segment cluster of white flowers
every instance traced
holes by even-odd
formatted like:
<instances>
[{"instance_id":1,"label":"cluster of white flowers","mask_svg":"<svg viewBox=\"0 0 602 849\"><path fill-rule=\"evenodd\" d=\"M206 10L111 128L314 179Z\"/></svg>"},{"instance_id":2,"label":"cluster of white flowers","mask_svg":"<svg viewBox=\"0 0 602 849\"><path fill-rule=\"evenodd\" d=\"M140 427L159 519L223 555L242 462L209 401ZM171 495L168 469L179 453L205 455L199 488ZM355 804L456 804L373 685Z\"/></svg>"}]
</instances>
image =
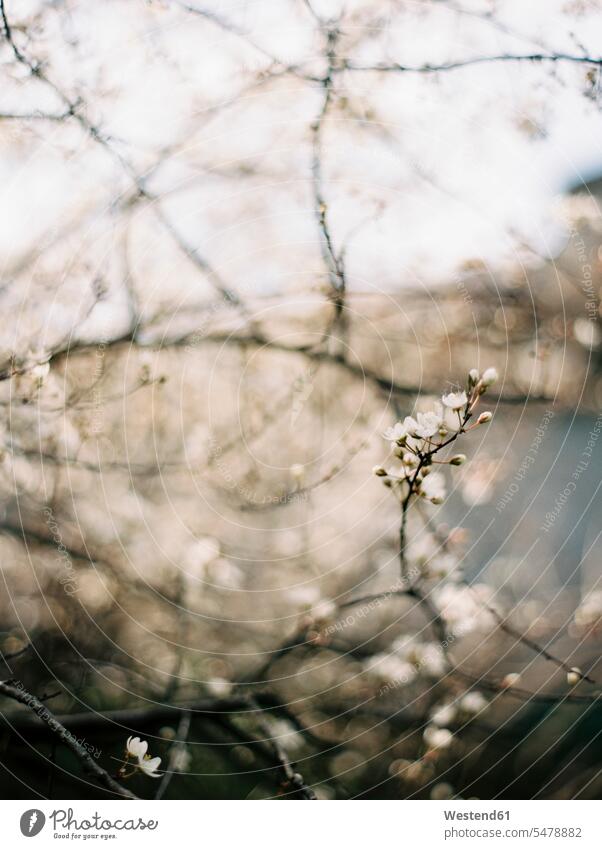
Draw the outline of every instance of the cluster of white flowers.
<instances>
[{"instance_id":1,"label":"cluster of white flowers","mask_svg":"<svg viewBox=\"0 0 602 849\"><path fill-rule=\"evenodd\" d=\"M156 757L152 758L147 752L148 748L148 742L140 739L139 737L129 737L126 744L126 764L122 767L121 774L125 777L125 770L127 765L131 765L130 760L134 760L134 771L139 771L148 776L155 778L161 776L157 770L161 762L161 757Z\"/></svg>"},{"instance_id":2,"label":"cluster of white flowers","mask_svg":"<svg viewBox=\"0 0 602 849\"><path fill-rule=\"evenodd\" d=\"M440 677L445 671L445 658L442 648L437 643L421 641L414 634L404 634L396 639L392 644L390 651L376 654L365 661L364 668L371 674L383 681L399 684L409 684L421 676L436 678Z\"/></svg>"},{"instance_id":3,"label":"cluster of white flowers","mask_svg":"<svg viewBox=\"0 0 602 849\"><path fill-rule=\"evenodd\" d=\"M403 659L394 653L389 654L385 653L381 653L375 655L366 662L366 669L373 675L383 681L399 684L408 684L416 678L416 669L411 663Z\"/></svg>"},{"instance_id":4,"label":"cluster of white flowers","mask_svg":"<svg viewBox=\"0 0 602 849\"><path fill-rule=\"evenodd\" d=\"M463 635L476 631L488 631L495 623L494 615L486 608L494 606L494 594L492 588L484 584L479 584L469 587L448 582L436 587L433 591L433 596L442 617L455 635Z\"/></svg>"},{"instance_id":5,"label":"cluster of white flowers","mask_svg":"<svg viewBox=\"0 0 602 849\"><path fill-rule=\"evenodd\" d=\"M454 441L457 436L465 431L480 396L497 378L497 372L491 368L486 370L481 377L474 368L469 374L466 388L443 394L440 401L435 402L432 409L417 412L415 416L407 416L386 430L382 436L391 444L396 463L387 468L377 465L373 470L376 475L384 478L386 486L400 488L406 493L408 485L412 492L435 504L440 504L445 497L445 479L442 473L432 471L434 454ZM456 466L462 465L466 459L465 455L458 454L436 462ZM483 412L476 420L476 425L487 423L493 418L490 412Z\"/></svg>"},{"instance_id":6,"label":"cluster of white flowers","mask_svg":"<svg viewBox=\"0 0 602 849\"><path fill-rule=\"evenodd\" d=\"M440 727L446 727L450 725L459 717L473 716L482 712L487 708L489 704L483 695L477 691L470 691L453 701L444 702L433 707L430 714L430 723Z\"/></svg>"},{"instance_id":7,"label":"cluster of white flowers","mask_svg":"<svg viewBox=\"0 0 602 849\"><path fill-rule=\"evenodd\" d=\"M422 641L411 635L404 635L393 642L392 648L396 655L405 662L409 663L417 672L436 677L444 673L445 669L445 660L442 647L435 643Z\"/></svg>"}]
</instances>

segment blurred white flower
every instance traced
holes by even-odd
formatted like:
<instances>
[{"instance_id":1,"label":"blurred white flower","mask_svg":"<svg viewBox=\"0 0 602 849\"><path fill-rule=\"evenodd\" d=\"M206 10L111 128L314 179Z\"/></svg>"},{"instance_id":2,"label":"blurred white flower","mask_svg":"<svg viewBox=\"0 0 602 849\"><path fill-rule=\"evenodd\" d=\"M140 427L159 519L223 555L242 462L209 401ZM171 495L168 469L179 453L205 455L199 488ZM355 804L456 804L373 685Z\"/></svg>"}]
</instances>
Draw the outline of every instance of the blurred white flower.
<instances>
[{"instance_id":1,"label":"blurred white flower","mask_svg":"<svg viewBox=\"0 0 602 849\"><path fill-rule=\"evenodd\" d=\"M581 630L588 630L597 627L602 621L602 590L595 590L586 595L575 612L574 617L575 625Z\"/></svg>"},{"instance_id":2,"label":"blurred white flower","mask_svg":"<svg viewBox=\"0 0 602 849\"><path fill-rule=\"evenodd\" d=\"M488 387L490 386L498 380L498 373L496 369L492 367L486 369L481 379L483 386Z\"/></svg>"},{"instance_id":3,"label":"blurred white flower","mask_svg":"<svg viewBox=\"0 0 602 849\"><path fill-rule=\"evenodd\" d=\"M499 462L483 458L472 460L469 467L462 471L462 497L465 503L471 506L475 506L488 503L494 495L496 479L500 473Z\"/></svg>"},{"instance_id":4,"label":"blurred white flower","mask_svg":"<svg viewBox=\"0 0 602 849\"><path fill-rule=\"evenodd\" d=\"M419 491L421 495L435 504L440 503L444 498L446 493L445 486L445 478L441 473L436 472L429 475L420 482L419 487Z\"/></svg>"},{"instance_id":5,"label":"blurred white flower","mask_svg":"<svg viewBox=\"0 0 602 849\"><path fill-rule=\"evenodd\" d=\"M453 740L453 734L448 728L440 728L434 725L428 725L423 734L424 740L428 747L432 749L449 747Z\"/></svg>"},{"instance_id":6,"label":"blurred white flower","mask_svg":"<svg viewBox=\"0 0 602 849\"><path fill-rule=\"evenodd\" d=\"M459 564L456 556L450 553L444 553L434 557L425 564L424 573L426 577L442 579L448 578L456 572Z\"/></svg>"},{"instance_id":7,"label":"blurred white flower","mask_svg":"<svg viewBox=\"0 0 602 849\"><path fill-rule=\"evenodd\" d=\"M303 479L305 471L305 466L298 463L296 463L291 465L289 470L291 475L295 480L299 481Z\"/></svg>"},{"instance_id":8,"label":"blurred white flower","mask_svg":"<svg viewBox=\"0 0 602 849\"><path fill-rule=\"evenodd\" d=\"M467 403L467 396L465 391L460 391L460 392L444 394L442 397L442 401L445 406L453 410L461 410Z\"/></svg>"},{"instance_id":9,"label":"blurred white flower","mask_svg":"<svg viewBox=\"0 0 602 849\"><path fill-rule=\"evenodd\" d=\"M423 643L416 647L415 653L417 664L420 670L434 677L438 677L444 673L446 667L444 654L442 649L438 644L432 643Z\"/></svg>"},{"instance_id":10,"label":"blurred white flower","mask_svg":"<svg viewBox=\"0 0 602 849\"><path fill-rule=\"evenodd\" d=\"M425 565L429 560L438 550L438 544L432 534L426 533L422 533L419 537L413 540L407 548L408 559L420 565Z\"/></svg>"},{"instance_id":11,"label":"blurred white flower","mask_svg":"<svg viewBox=\"0 0 602 849\"><path fill-rule=\"evenodd\" d=\"M329 619L336 612L337 608L336 603L326 599L318 602L317 604L313 605L309 612L311 617L318 621L323 621Z\"/></svg>"},{"instance_id":12,"label":"blurred white flower","mask_svg":"<svg viewBox=\"0 0 602 849\"><path fill-rule=\"evenodd\" d=\"M206 566L206 570L205 579L221 588L239 588L243 585L244 579L244 573L242 569L228 560L222 557L218 557Z\"/></svg>"},{"instance_id":13,"label":"blurred white flower","mask_svg":"<svg viewBox=\"0 0 602 849\"><path fill-rule=\"evenodd\" d=\"M434 588L433 597L445 621L456 635L464 635L476 630L484 631L493 626L495 620L492 613L484 607L480 600L491 605L492 589L482 584L469 587L447 582Z\"/></svg>"},{"instance_id":14,"label":"blurred white flower","mask_svg":"<svg viewBox=\"0 0 602 849\"><path fill-rule=\"evenodd\" d=\"M450 724L455 719L457 712L456 706L452 703L447 703L434 708L430 716L431 722L440 727L444 727Z\"/></svg>"},{"instance_id":15,"label":"blurred white flower","mask_svg":"<svg viewBox=\"0 0 602 849\"><path fill-rule=\"evenodd\" d=\"M430 794L430 798L433 800L448 800L453 798L455 794L455 791L452 785L446 782L439 782L432 787Z\"/></svg>"},{"instance_id":16,"label":"blurred white flower","mask_svg":"<svg viewBox=\"0 0 602 849\"><path fill-rule=\"evenodd\" d=\"M192 760L190 752L183 746L178 746L170 759L171 763L170 764L172 770L179 772L186 772L190 767Z\"/></svg>"},{"instance_id":17,"label":"blurred white flower","mask_svg":"<svg viewBox=\"0 0 602 849\"><path fill-rule=\"evenodd\" d=\"M286 596L288 601L295 605L300 605L307 609L319 602L321 594L320 589L316 584L304 584L303 585L292 587L287 589Z\"/></svg>"},{"instance_id":18,"label":"blurred white flower","mask_svg":"<svg viewBox=\"0 0 602 849\"><path fill-rule=\"evenodd\" d=\"M488 703L482 694L477 691L470 691L461 698L459 702L460 709L469 714L475 714L479 713L487 708Z\"/></svg>"},{"instance_id":19,"label":"blurred white flower","mask_svg":"<svg viewBox=\"0 0 602 849\"><path fill-rule=\"evenodd\" d=\"M218 698L222 698L229 695L233 687L232 683L222 678L215 678L206 682L207 689L210 694Z\"/></svg>"},{"instance_id":20,"label":"blurred white flower","mask_svg":"<svg viewBox=\"0 0 602 849\"><path fill-rule=\"evenodd\" d=\"M502 679L501 686L504 688L511 688L517 685L520 681L521 677L520 673L516 673L509 673Z\"/></svg>"},{"instance_id":21,"label":"blurred white flower","mask_svg":"<svg viewBox=\"0 0 602 849\"><path fill-rule=\"evenodd\" d=\"M375 655L366 664L369 672L377 675L383 679L391 682L408 683L412 681L416 675L416 671L412 665L395 654L389 654L383 653Z\"/></svg>"},{"instance_id":22,"label":"blurred white flower","mask_svg":"<svg viewBox=\"0 0 602 849\"><path fill-rule=\"evenodd\" d=\"M597 321L593 321L589 318L577 318L574 323L573 330L575 339L585 348L592 349L599 347L601 341L601 333Z\"/></svg>"},{"instance_id":23,"label":"blurred white flower","mask_svg":"<svg viewBox=\"0 0 602 849\"><path fill-rule=\"evenodd\" d=\"M210 537L202 537L194 540L184 540L179 554L178 561L179 565L184 572L200 579L205 579L207 566L220 555L220 544L217 539Z\"/></svg>"},{"instance_id":24,"label":"blurred white flower","mask_svg":"<svg viewBox=\"0 0 602 849\"><path fill-rule=\"evenodd\" d=\"M271 729L274 739L288 752L294 752L303 746L303 735L288 721L284 719L279 719L271 722Z\"/></svg>"}]
</instances>

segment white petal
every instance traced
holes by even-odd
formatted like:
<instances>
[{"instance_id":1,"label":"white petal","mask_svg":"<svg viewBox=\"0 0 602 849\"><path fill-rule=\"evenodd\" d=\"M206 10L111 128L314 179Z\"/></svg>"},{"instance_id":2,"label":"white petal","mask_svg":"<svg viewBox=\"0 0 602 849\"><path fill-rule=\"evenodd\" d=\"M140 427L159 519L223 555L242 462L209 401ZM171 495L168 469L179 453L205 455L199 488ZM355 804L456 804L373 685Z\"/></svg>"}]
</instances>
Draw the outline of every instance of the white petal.
<instances>
[{"instance_id":1,"label":"white petal","mask_svg":"<svg viewBox=\"0 0 602 849\"><path fill-rule=\"evenodd\" d=\"M156 757L154 758L141 760L139 764L139 769L143 772L150 777L158 777L160 773L156 772L161 762L161 757Z\"/></svg>"}]
</instances>

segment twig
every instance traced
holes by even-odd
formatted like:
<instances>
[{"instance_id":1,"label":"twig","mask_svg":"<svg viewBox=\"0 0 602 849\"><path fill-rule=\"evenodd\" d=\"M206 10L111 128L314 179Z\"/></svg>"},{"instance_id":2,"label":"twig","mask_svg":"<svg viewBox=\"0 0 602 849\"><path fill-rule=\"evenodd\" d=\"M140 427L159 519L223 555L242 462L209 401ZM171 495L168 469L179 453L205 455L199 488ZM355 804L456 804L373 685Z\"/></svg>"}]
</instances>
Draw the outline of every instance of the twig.
<instances>
[{"instance_id":1,"label":"twig","mask_svg":"<svg viewBox=\"0 0 602 849\"><path fill-rule=\"evenodd\" d=\"M184 745L187 739L189 733L191 722L191 711L184 711L182 715L176 733L176 738L169 750L168 767L162 778L156 794L155 799L159 800L163 797L169 785L174 774L174 767L176 766L178 754L184 750Z\"/></svg>"},{"instance_id":2,"label":"twig","mask_svg":"<svg viewBox=\"0 0 602 849\"><path fill-rule=\"evenodd\" d=\"M294 769L286 752L282 746L274 736L270 726L260 712L255 719L262 732L266 737L265 742L271 750L275 759L277 764L277 770L280 772L283 779L281 785L286 792L291 792L303 799L308 800L317 800L315 792L304 782L302 775Z\"/></svg>"},{"instance_id":3,"label":"twig","mask_svg":"<svg viewBox=\"0 0 602 849\"><path fill-rule=\"evenodd\" d=\"M110 791L120 796L130 799L138 799L133 793L125 788L110 776L91 756L85 748L81 746L73 736L41 701L32 694L19 687L7 682L0 682L0 693L5 696L24 705L34 712L37 716L76 756L82 763L86 772L94 777Z\"/></svg>"}]
</instances>

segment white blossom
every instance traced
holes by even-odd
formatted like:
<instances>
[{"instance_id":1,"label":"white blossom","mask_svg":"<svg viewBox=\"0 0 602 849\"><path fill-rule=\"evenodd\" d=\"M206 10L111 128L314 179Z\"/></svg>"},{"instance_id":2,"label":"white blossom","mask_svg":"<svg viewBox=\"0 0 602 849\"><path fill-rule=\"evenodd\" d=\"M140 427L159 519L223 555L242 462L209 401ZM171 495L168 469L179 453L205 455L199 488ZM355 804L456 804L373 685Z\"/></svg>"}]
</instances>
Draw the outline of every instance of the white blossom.
<instances>
[{"instance_id":1,"label":"white blossom","mask_svg":"<svg viewBox=\"0 0 602 849\"><path fill-rule=\"evenodd\" d=\"M597 626L602 619L602 590L596 590L589 593L581 602L574 615L574 621L578 628L586 630Z\"/></svg>"},{"instance_id":2,"label":"white blossom","mask_svg":"<svg viewBox=\"0 0 602 849\"><path fill-rule=\"evenodd\" d=\"M296 463L291 465L289 470L291 475L295 480L299 481L303 478L305 471L305 466L298 463Z\"/></svg>"},{"instance_id":3,"label":"white blossom","mask_svg":"<svg viewBox=\"0 0 602 849\"><path fill-rule=\"evenodd\" d=\"M432 676L437 677L441 676L445 671L446 667L445 658L442 648L437 643L425 643L420 646L417 651L419 666L424 672Z\"/></svg>"},{"instance_id":4,"label":"white blossom","mask_svg":"<svg viewBox=\"0 0 602 849\"><path fill-rule=\"evenodd\" d=\"M569 686L574 686L578 684L582 680L583 674L581 670L577 667L572 667L567 674L567 682Z\"/></svg>"},{"instance_id":5,"label":"white blossom","mask_svg":"<svg viewBox=\"0 0 602 849\"><path fill-rule=\"evenodd\" d=\"M446 782L439 782L433 786L429 796L433 800L448 800L453 798L455 794L454 786Z\"/></svg>"},{"instance_id":6,"label":"white blossom","mask_svg":"<svg viewBox=\"0 0 602 849\"><path fill-rule=\"evenodd\" d=\"M440 727L444 727L450 724L455 719L457 712L456 706L452 703L447 703L436 707L434 709L431 713L431 722Z\"/></svg>"},{"instance_id":7,"label":"white blossom","mask_svg":"<svg viewBox=\"0 0 602 849\"><path fill-rule=\"evenodd\" d=\"M178 747L172 757L170 767L171 765L172 770L179 772L185 772L189 770L192 761L192 757L189 751L184 747Z\"/></svg>"},{"instance_id":8,"label":"white blossom","mask_svg":"<svg viewBox=\"0 0 602 849\"><path fill-rule=\"evenodd\" d=\"M374 656L368 663L368 671L373 674L377 675L385 680L393 682L408 683L414 679L416 675L416 671L412 665L395 654L391 654L381 653Z\"/></svg>"},{"instance_id":9,"label":"white blossom","mask_svg":"<svg viewBox=\"0 0 602 849\"><path fill-rule=\"evenodd\" d=\"M466 406L468 399L465 391L445 394L442 397L442 401L445 406L453 410L459 410Z\"/></svg>"},{"instance_id":10,"label":"white blossom","mask_svg":"<svg viewBox=\"0 0 602 849\"><path fill-rule=\"evenodd\" d=\"M492 367L486 369L481 379L483 386L488 387L495 383L498 379L498 373L496 369Z\"/></svg>"},{"instance_id":11,"label":"white blossom","mask_svg":"<svg viewBox=\"0 0 602 849\"><path fill-rule=\"evenodd\" d=\"M502 679L501 686L504 688L511 688L517 685L520 681L521 677L520 673L513 672L508 674Z\"/></svg>"},{"instance_id":12,"label":"white blossom","mask_svg":"<svg viewBox=\"0 0 602 849\"><path fill-rule=\"evenodd\" d=\"M460 708L465 712L471 714L475 714L479 713L487 708L488 703L484 696L479 691L471 691L467 693L460 699L459 704Z\"/></svg>"},{"instance_id":13,"label":"white blossom","mask_svg":"<svg viewBox=\"0 0 602 849\"><path fill-rule=\"evenodd\" d=\"M148 748L148 742L140 739L139 737L129 737L126 744L126 749L128 756L138 759L144 758Z\"/></svg>"},{"instance_id":14,"label":"white blossom","mask_svg":"<svg viewBox=\"0 0 602 849\"><path fill-rule=\"evenodd\" d=\"M151 758L147 756L147 757L139 761L137 765L138 769L149 777L155 778L161 774L157 771L161 761L160 757Z\"/></svg>"},{"instance_id":15,"label":"white blossom","mask_svg":"<svg viewBox=\"0 0 602 849\"><path fill-rule=\"evenodd\" d=\"M446 748L453 742L453 734L448 728L440 728L434 725L428 725L423 734L424 741L430 749L442 748Z\"/></svg>"},{"instance_id":16,"label":"white blossom","mask_svg":"<svg viewBox=\"0 0 602 849\"><path fill-rule=\"evenodd\" d=\"M215 678L206 682L207 689L210 694L218 698L222 698L228 696L231 692L233 687L232 683L223 678Z\"/></svg>"},{"instance_id":17,"label":"white blossom","mask_svg":"<svg viewBox=\"0 0 602 849\"><path fill-rule=\"evenodd\" d=\"M159 777L157 770L161 762L161 757L156 757L152 758L147 754L148 746L148 742L140 739L139 737L129 737L126 744L126 749L127 757L135 759L137 762L134 766L149 777Z\"/></svg>"},{"instance_id":18,"label":"white blossom","mask_svg":"<svg viewBox=\"0 0 602 849\"><path fill-rule=\"evenodd\" d=\"M440 503L444 498L446 493L445 486L445 478L441 473L436 472L429 475L420 482L419 488L420 494L433 503Z\"/></svg>"},{"instance_id":19,"label":"white blossom","mask_svg":"<svg viewBox=\"0 0 602 849\"><path fill-rule=\"evenodd\" d=\"M443 423L443 419L442 412L433 411L417 414L417 420L414 424L413 431L413 435L423 439L427 439L432 437L437 434Z\"/></svg>"},{"instance_id":20,"label":"white blossom","mask_svg":"<svg viewBox=\"0 0 602 849\"><path fill-rule=\"evenodd\" d=\"M491 604L492 590L484 585L462 586L452 583L446 582L433 589L433 596L444 620L456 635L465 635L476 630L485 631L493 625L495 620L492 613L484 607L483 602Z\"/></svg>"},{"instance_id":21,"label":"white blossom","mask_svg":"<svg viewBox=\"0 0 602 849\"><path fill-rule=\"evenodd\" d=\"M458 567L458 560L455 555L448 553L441 553L427 562L424 570L427 577L442 579L448 578L454 574Z\"/></svg>"}]
</instances>

